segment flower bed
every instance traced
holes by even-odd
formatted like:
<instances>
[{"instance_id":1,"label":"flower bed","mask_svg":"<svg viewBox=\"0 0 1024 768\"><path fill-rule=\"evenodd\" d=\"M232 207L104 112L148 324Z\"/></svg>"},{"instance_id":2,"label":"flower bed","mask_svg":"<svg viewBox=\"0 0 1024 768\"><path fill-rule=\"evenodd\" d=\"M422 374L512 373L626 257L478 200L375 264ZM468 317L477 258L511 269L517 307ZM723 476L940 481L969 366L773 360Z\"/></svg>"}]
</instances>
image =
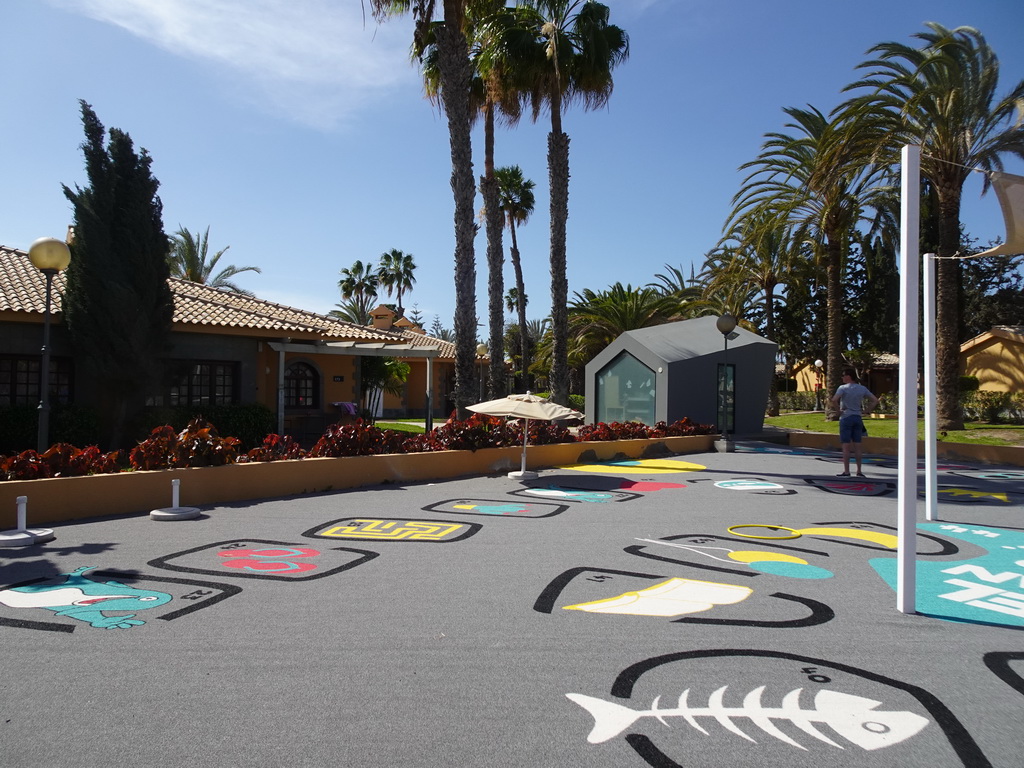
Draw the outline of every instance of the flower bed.
<instances>
[{"instance_id":1,"label":"flower bed","mask_svg":"<svg viewBox=\"0 0 1024 768\"><path fill-rule=\"evenodd\" d=\"M238 463L263 463L295 459L414 453L520 446L524 440L520 423L475 414L465 421L450 421L425 434L411 434L381 429L358 420L353 424L333 424L307 453L290 436L268 435L260 446L245 453L239 453L240 440L233 437L221 437L214 426L199 416L180 432L167 425L153 429L151 435L128 452L128 466L122 465L119 451L103 454L96 445L82 449L66 444L56 444L41 455L31 449L10 457L0 456L0 481L64 478L88 475L117 473L126 470L158 470L220 466ZM638 423L601 423L580 427L578 439L566 428L557 424L536 421L529 423L529 445L706 435L715 432L712 426L695 424L685 418L670 425L660 422L651 427Z\"/></svg>"}]
</instances>

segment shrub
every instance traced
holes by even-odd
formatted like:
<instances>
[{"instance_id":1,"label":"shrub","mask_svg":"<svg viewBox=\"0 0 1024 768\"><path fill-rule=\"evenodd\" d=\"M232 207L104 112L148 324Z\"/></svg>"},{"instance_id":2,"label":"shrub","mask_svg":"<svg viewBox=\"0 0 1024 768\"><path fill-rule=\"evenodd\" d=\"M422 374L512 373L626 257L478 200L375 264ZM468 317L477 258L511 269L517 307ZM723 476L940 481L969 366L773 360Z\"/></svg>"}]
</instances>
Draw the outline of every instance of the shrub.
<instances>
[{"instance_id":1,"label":"shrub","mask_svg":"<svg viewBox=\"0 0 1024 768\"><path fill-rule=\"evenodd\" d=\"M812 391L788 392L780 392L778 393L780 409L788 411L812 411L816 409L819 403L816 393ZM823 391L821 396L822 400L822 404L824 404L825 395Z\"/></svg>"},{"instance_id":2,"label":"shrub","mask_svg":"<svg viewBox=\"0 0 1024 768\"><path fill-rule=\"evenodd\" d=\"M244 455L238 458L238 462L268 462L303 458L306 454L299 444L290 436L281 436L277 434L268 434L264 439L262 445L251 449Z\"/></svg>"},{"instance_id":3,"label":"shrub","mask_svg":"<svg viewBox=\"0 0 1024 768\"><path fill-rule=\"evenodd\" d=\"M130 451L129 461L133 469L150 470L189 467L221 466L235 461L240 441L233 437L220 437L215 427L197 416L180 433L176 433L173 427L166 425L153 429L149 437Z\"/></svg>"},{"instance_id":4,"label":"shrub","mask_svg":"<svg viewBox=\"0 0 1024 768\"><path fill-rule=\"evenodd\" d=\"M464 421L450 420L426 435L425 450L469 450L474 451L481 448L498 447L515 443L509 437L508 428L503 419L479 414L475 414Z\"/></svg>"},{"instance_id":5,"label":"shrub","mask_svg":"<svg viewBox=\"0 0 1024 768\"><path fill-rule=\"evenodd\" d=\"M96 445L81 449L66 443L56 443L40 456L35 450L27 450L15 456L9 457L0 457L0 480L25 480L55 477L68 477L104 473L115 473L121 471L118 450L104 455Z\"/></svg>"},{"instance_id":6,"label":"shrub","mask_svg":"<svg viewBox=\"0 0 1024 768\"><path fill-rule=\"evenodd\" d=\"M335 424L328 427L324 434L310 450L307 456L314 457L332 457L385 454L401 452L403 443L406 439L405 434L390 430L384 430L366 423L363 419L359 418L352 424Z\"/></svg>"}]
</instances>

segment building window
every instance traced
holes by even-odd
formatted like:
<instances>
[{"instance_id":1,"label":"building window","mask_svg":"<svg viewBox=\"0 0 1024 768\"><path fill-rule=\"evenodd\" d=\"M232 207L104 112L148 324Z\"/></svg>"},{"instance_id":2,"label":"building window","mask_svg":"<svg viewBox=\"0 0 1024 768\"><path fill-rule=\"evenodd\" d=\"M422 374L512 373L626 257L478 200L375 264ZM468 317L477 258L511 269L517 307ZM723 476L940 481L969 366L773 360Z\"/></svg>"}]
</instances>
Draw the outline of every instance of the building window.
<instances>
[{"instance_id":1,"label":"building window","mask_svg":"<svg viewBox=\"0 0 1024 768\"><path fill-rule=\"evenodd\" d=\"M654 372L630 354L624 352L618 356L597 374L597 391L596 416L598 422L611 422L638 421L651 426L655 423L657 380Z\"/></svg>"},{"instance_id":2,"label":"building window","mask_svg":"<svg viewBox=\"0 0 1024 768\"><path fill-rule=\"evenodd\" d=\"M41 361L40 357L25 357L3 356L0 359L0 406L23 405L37 405L40 400L40 381ZM66 404L71 401L72 391L72 361L66 358L51 358L49 384L50 403L55 404Z\"/></svg>"},{"instance_id":3,"label":"building window","mask_svg":"<svg viewBox=\"0 0 1024 768\"><path fill-rule=\"evenodd\" d=\"M169 406L226 405L237 403L237 377L236 372L237 364L230 362L189 362L180 364L179 372L171 386L169 396Z\"/></svg>"},{"instance_id":4,"label":"building window","mask_svg":"<svg viewBox=\"0 0 1024 768\"><path fill-rule=\"evenodd\" d=\"M309 363L297 362L291 364L286 368L284 380L284 407L303 408L319 408L319 374Z\"/></svg>"}]
</instances>

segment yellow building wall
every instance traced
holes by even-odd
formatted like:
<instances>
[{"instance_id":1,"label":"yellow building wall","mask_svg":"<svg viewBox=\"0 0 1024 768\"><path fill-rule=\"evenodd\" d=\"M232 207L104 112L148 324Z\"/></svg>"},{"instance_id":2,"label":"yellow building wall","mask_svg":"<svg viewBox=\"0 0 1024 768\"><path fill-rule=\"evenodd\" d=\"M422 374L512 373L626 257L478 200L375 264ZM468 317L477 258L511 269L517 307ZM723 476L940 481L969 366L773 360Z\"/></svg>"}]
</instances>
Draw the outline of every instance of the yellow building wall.
<instances>
[{"instance_id":1,"label":"yellow building wall","mask_svg":"<svg viewBox=\"0 0 1024 768\"><path fill-rule=\"evenodd\" d=\"M998 337L994 337L976 345L962 355L961 373L979 378L979 390L1003 392L1024 392L1024 344Z\"/></svg>"}]
</instances>

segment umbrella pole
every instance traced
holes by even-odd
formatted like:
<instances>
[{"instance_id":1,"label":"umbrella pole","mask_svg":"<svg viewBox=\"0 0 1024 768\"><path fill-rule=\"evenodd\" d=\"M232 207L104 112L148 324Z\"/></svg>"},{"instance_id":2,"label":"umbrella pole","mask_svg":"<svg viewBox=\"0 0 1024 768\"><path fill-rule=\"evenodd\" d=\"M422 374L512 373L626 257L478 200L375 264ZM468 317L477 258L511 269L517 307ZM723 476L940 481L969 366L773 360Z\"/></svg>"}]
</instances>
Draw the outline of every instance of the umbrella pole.
<instances>
[{"instance_id":1,"label":"umbrella pole","mask_svg":"<svg viewBox=\"0 0 1024 768\"><path fill-rule=\"evenodd\" d=\"M527 470L527 440L529 419L524 419L523 447L521 465L521 471L524 475Z\"/></svg>"}]
</instances>

